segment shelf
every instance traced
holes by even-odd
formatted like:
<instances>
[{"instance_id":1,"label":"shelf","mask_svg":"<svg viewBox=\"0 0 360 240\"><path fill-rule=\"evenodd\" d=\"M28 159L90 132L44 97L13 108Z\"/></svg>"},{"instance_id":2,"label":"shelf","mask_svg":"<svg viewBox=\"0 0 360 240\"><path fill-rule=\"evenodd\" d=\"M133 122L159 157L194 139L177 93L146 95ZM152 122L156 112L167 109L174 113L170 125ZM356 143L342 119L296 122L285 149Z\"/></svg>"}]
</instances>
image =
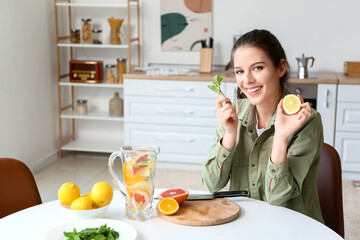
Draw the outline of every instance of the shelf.
<instances>
[{"instance_id":1,"label":"shelf","mask_svg":"<svg viewBox=\"0 0 360 240\"><path fill-rule=\"evenodd\" d=\"M62 112L60 116L61 118L66 119L93 120L112 121L120 121L118 122L124 121L124 118L122 117L110 117L108 112L106 111L89 111L87 115L79 115L75 112L77 111L69 110L65 110L67 111Z\"/></svg>"},{"instance_id":2,"label":"shelf","mask_svg":"<svg viewBox=\"0 0 360 240\"><path fill-rule=\"evenodd\" d=\"M123 8L127 8L127 3L74 3L62 2L58 2L57 1L56 6L71 7L109 7L113 8L114 7ZM130 6L137 6L137 2L130 2Z\"/></svg>"},{"instance_id":3,"label":"shelf","mask_svg":"<svg viewBox=\"0 0 360 240\"><path fill-rule=\"evenodd\" d=\"M63 43L58 43L57 46L60 47L67 47L84 48L106 48L123 49L128 49L129 47L129 45L122 44L118 45L114 44L81 44Z\"/></svg>"},{"instance_id":4,"label":"shelf","mask_svg":"<svg viewBox=\"0 0 360 240\"><path fill-rule=\"evenodd\" d=\"M78 140L74 140L66 144L61 147L62 150L73 151L79 151L94 152L111 153L115 151L118 151L123 144L122 142L110 142L90 141Z\"/></svg>"},{"instance_id":5,"label":"shelf","mask_svg":"<svg viewBox=\"0 0 360 240\"><path fill-rule=\"evenodd\" d=\"M84 87L88 87L105 88L123 88L123 84L116 84L98 83L84 83L66 82L60 82L59 85L62 86L69 86Z\"/></svg>"}]
</instances>

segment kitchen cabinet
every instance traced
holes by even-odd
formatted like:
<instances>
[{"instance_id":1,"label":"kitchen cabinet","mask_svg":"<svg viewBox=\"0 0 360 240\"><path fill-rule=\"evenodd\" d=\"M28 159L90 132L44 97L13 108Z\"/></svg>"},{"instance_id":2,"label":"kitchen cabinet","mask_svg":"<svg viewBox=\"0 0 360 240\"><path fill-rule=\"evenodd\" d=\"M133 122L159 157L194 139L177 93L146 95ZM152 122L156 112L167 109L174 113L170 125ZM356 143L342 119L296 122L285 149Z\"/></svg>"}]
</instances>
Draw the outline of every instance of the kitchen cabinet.
<instances>
[{"instance_id":1,"label":"kitchen cabinet","mask_svg":"<svg viewBox=\"0 0 360 240\"><path fill-rule=\"evenodd\" d=\"M59 143L59 154L61 158L64 150L75 151L106 152L112 152L118 150L123 144L123 117L110 117L108 112L109 108L109 100L113 97L115 92L122 92L123 88L123 84L105 84L105 79L100 83L87 83L83 82L77 83L69 81L69 61L75 59L88 60L92 60L96 59L105 62L110 58L114 65L117 57L127 58L128 71L131 71L132 60L134 55L131 48L136 47L137 51L137 66L140 66L140 30L139 0L115 1L84 1L54 0L56 37L58 97ZM108 34L103 36L102 44L97 44L71 43L69 34L71 28L80 28L81 23L80 19L86 17L97 19L98 22L92 21L94 28L101 27L108 30ZM106 20L113 14L127 20L121 30L125 26L126 31L125 36L121 35L123 43L118 45L109 44L110 27ZM85 97L88 101L88 114L79 116L76 112L76 99Z\"/></svg>"},{"instance_id":2,"label":"kitchen cabinet","mask_svg":"<svg viewBox=\"0 0 360 240\"><path fill-rule=\"evenodd\" d=\"M360 100L360 85L346 84L339 84L338 89L337 109L336 120L335 147L340 156L342 164L342 169L344 178L360 179L359 173L360 173Z\"/></svg>"},{"instance_id":3,"label":"kitchen cabinet","mask_svg":"<svg viewBox=\"0 0 360 240\"><path fill-rule=\"evenodd\" d=\"M323 127L324 142L334 147L335 135L335 125L337 100L337 84L318 84L317 95L317 110L321 115Z\"/></svg>"},{"instance_id":4,"label":"kitchen cabinet","mask_svg":"<svg viewBox=\"0 0 360 240\"><path fill-rule=\"evenodd\" d=\"M181 168L195 170L200 170L203 163L206 159L209 148L216 140L215 132L217 124L215 99L219 96L211 92L206 86L212 82L200 81L154 80L136 79L125 79L124 84L124 116L125 120L124 125L125 144L144 144L148 143L155 144L160 146L160 153L158 157L158 161L159 167ZM226 84L222 84L224 92L226 88Z\"/></svg>"}]
</instances>

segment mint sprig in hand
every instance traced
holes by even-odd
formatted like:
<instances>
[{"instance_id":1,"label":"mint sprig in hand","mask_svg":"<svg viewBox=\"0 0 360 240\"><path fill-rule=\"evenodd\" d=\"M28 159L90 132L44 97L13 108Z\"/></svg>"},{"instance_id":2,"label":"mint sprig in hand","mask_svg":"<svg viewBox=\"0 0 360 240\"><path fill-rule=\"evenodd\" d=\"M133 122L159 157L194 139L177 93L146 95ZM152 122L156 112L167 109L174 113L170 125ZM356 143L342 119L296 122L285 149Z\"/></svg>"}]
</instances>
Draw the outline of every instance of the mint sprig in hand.
<instances>
[{"instance_id":1,"label":"mint sprig in hand","mask_svg":"<svg viewBox=\"0 0 360 240\"><path fill-rule=\"evenodd\" d=\"M221 83L221 82L224 78L225 77L221 77L217 75L214 76L214 80L213 84L209 85L208 84L208 88L215 92L216 93L225 97L224 93L222 92L220 87Z\"/></svg>"}]
</instances>

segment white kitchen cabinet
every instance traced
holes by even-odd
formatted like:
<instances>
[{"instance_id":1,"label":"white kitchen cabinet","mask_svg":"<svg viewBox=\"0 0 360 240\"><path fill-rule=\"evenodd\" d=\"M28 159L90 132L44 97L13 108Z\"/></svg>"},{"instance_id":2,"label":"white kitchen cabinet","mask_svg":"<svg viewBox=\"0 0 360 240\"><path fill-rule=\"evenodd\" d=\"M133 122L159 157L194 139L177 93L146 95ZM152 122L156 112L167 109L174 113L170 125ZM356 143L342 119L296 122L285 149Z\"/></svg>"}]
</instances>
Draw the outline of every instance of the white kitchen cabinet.
<instances>
[{"instance_id":1,"label":"white kitchen cabinet","mask_svg":"<svg viewBox=\"0 0 360 240\"><path fill-rule=\"evenodd\" d=\"M338 93L336 121L335 147L339 154L341 159L344 178L360 179L360 131L360 85L344 84L339 84L338 89Z\"/></svg>"},{"instance_id":2,"label":"white kitchen cabinet","mask_svg":"<svg viewBox=\"0 0 360 240\"><path fill-rule=\"evenodd\" d=\"M160 153L158 159L159 167L191 169L194 170L200 170L203 163L206 159L209 148L216 141L215 131L218 122L216 116L216 100L219 96L208 89L207 86L211 82L200 81L152 80L136 79L124 79L124 126L125 144L157 144L160 148ZM222 84L224 92L226 88L226 84Z\"/></svg>"},{"instance_id":3,"label":"white kitchen cabinet","mask_svg":"<svg viewBox=\"0 0 360 240\"><path fill-rule=\"evenodd\" d=\"M132 55L132 47L137 46L137 66L140 67L140 35L139 26L140 22L139 9L140 5L139 0L123 1L92 0L82 1L54 0L57 66L59 134L59 154L61 158L64 150L69 151L112 152L118 150L123 144L123 137L121 133L123 130L123 117L110 117L108 112L109 106L109 100L114 96L114 92L120 92L120 97L123 88L123 84L89 83L80 83L70 82L69 77L69 60L92 60L96 59L105 62L110 60L113 65L116 61L116 58L127 58L128 71L131 71ZM106 36L101 36L102 44L85 44L83 42L76 44L70 42L70 29L75 28L80 29L81 19L85 17L88 18L97 19L92 23L93 28L99 28L103 29L103 33L107 32ZM123 43L118 45L113 44L109 44L109 40L110 28L107 22L108 14L126 18L123 29L127 29L125 36L121 36ZM76 102L78 98L84 98L88 100L88 114L84 115L78 115L75 110ZM136 12L137 20L129 15ZM130 24L132 18L134 24Z\"/></svg>"},{"instance_id":4,"label":"white kitchen cabinet","mask_svg":"<svg viewBox=\"0 0 360 240\"><path fill-rule=\"evenodd\" d=\"M334 147L335 133L335 125L337 100L337 84L318 84L317 93L317 110L321 115L323 127L324 138L324 142Z\"/></svg>"}]
</instances>

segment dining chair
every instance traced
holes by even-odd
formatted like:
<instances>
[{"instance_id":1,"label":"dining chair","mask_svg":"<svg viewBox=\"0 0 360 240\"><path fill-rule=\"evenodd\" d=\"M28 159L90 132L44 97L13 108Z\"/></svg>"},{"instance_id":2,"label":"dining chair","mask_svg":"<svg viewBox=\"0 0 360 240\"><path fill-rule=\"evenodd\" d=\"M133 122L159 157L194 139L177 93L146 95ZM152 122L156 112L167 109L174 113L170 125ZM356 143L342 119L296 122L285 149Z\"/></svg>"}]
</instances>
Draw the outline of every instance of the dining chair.
<instances>
[{"instance_id":1,"label":"dining chair","mask_svg":"<svg viewBox=\"0 0 360 240\"><path fill-rule=\"evenodd\" d=\"M316 180L317 182L318 193L321 207L322 214L326 225L334 231L338 233L344 239L344 222L343 211L342 184L341 163L339 155L337 151L331 146L325 143L320 156L320 161Z\"/></svg>"},{"instance_id":2,"label":"dining chair","mask_svg":"<svg viewBox=\"0 0 360 240\"><path fill-rule=\"evenodd\" d=\"M25 163L16 159L6 158L0 158L0 218L2 218L13 213L42 203L41 199L34 177L32 173Z\"/></svg>"}]
</instances>

